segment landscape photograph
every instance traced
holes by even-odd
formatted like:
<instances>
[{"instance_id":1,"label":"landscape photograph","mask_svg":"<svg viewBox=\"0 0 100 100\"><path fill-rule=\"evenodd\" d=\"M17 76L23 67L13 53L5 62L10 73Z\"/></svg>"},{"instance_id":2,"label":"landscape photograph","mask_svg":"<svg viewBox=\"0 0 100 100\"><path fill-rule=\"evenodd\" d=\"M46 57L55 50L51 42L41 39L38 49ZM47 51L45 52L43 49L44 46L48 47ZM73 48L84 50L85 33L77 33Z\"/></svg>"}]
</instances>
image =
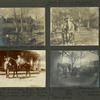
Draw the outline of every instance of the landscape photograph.
<instances>
[{"instance_id":1,"label":"landscape photograph","mask_svg":"<svg viewBox=\"0 0 100 100\"><path fill-rule=\"evenodd\" d=\"M50 56L50 87L99 87L99 55L97 50L76 50L78 51L72 50L58 50L54 51L51 51Z\"/></svg>"},{"instance_id":2,"label":"landscape photograph","mask_svg":"<svg viewBox=\"0 0 100 100\"><path fill-rule=\"evenodd\" d=\"M50 45L53 46L95 46L99 45L99 7L51 7L50 10Z\"/></svg>"},{"instance_id":3,"label":"landscape photograph","mask_svg":"<svg viewBox=\"0 0 100 100\"><path fill-rule=\"evenodd\" d=\"M46 54L45 50L0 50L0 87L45 87L46 85Z\"/></svg>"},{"instance_id":4,"label":"landscape photograph","mask_svg":"<svg viewBox=\"0 0 100 100\"><path fill-rule=\"evenodd\" d=\"M10 8L0 8L0 46L44 46L45 44L45 8L29 7L12 8L14 7Z\"/></svg>"}]
</instances>

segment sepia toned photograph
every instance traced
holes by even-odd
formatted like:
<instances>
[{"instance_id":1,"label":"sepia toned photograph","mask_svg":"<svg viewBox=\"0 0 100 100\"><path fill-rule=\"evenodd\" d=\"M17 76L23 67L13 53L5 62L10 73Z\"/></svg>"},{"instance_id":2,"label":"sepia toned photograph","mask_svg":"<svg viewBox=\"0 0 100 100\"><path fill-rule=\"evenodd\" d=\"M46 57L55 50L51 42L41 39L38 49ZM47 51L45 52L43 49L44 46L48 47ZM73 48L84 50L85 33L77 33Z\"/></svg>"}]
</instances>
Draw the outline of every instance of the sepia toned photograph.
<instances>
[{"instance_id":1,"label":"sepia toned photograph","mask_svg":"<svg viewBox=\"0 0 100 100\"><path fill-rule=\"evenodd\" d=\"M0 46L44 46L45 44L45 8L41 8L33 7L32 8L28 7L12 8L14 7L10 8L0 8Z\"/></svg>"},{"instance_id":2,"label":"sepia toned photograph","mask_svg":"<svg viewBox=\"0 0 100 100\"><path fill-rule=\"evenodd\" d=\"M45 87L46 85L46 54L45 50L0 50L0 87Z\"/></svg>"},{"instance_id":3,"label":"sepia toned photograph","mask_svg":"<svg viewBox=\"0 0 100 100\"><path fill-rule=\"evenodd\" d=\"M88 46L99 45L99 7L51 7L50 10L50 45L53 46Z\"/></svg>"},{"instance_id":4,"label":"sepia toned photograph","mask_svg":"<svg viewBox=\"0 0 100 100\"><path fill-rule=\"evenodd\" d=\"M92 50L86 51L66 51L68 50L64 51L64 50L62 51L51 51L50 56L50 87L99 87L99 55L97 50L93 51Z\"/></svg>"}]
</instances>

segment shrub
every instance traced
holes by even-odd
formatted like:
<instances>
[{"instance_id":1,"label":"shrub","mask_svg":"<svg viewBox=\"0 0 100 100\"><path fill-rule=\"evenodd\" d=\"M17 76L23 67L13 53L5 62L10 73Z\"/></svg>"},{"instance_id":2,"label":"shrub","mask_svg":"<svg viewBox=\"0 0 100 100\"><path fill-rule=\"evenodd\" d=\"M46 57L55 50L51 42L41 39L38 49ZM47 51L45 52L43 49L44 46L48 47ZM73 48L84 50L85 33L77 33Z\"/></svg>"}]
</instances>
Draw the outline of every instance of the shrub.
<instances>
[{"instance_id":1,"label":"shrub","mask_svg":"<svg viewBox=\"0 0 100 100\"><path fill-rule=\"evenodd\" d=\"M72 70L71 75L77 75L78 68L74 67Z\"/></svg>"}]
</instances>

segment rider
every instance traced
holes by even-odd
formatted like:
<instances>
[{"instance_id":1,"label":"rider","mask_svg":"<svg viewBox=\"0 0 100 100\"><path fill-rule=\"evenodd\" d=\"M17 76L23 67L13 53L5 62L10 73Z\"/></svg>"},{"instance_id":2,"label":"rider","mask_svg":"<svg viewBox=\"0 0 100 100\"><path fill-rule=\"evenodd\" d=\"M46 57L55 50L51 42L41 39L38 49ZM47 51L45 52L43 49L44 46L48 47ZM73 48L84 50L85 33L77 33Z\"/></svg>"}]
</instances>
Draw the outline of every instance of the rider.
<instances>
[{"instance_id":1,"label":"rider","mask_svg":"<svg viewBox=\"0 0 100 100\"><path fill-rule=\"evenodd\" d=\"M19 70L21 61L21 56L19 55L17 56L18 58L16 61L18 68Z\"/></svg>"},{"instance_id":2,"label":"rider","mask_svg":"<svg viewBox=\"0 0 100 100\"><path fill-rule=\"evenodd\" d=\"M18 58L16 61L18 68L19 70L21 66L21 65L25 63L25 60L19 55L17 56Z\"/></svg>"},{"instance_id":3,"label":"rider","mask_svg":"<svg viewBox=\"0 0 100 100\"><path fill-rule=\"evenodd\" d=\"M63 45L65 43L65 39L67 43L68 42L67 37L67 30L68 32L67 28L68 30L67 25L68 27L67 22L69 18L67 17L66 16L63 20L62 29L62 33Z\"/></svg>"}]
</instances>

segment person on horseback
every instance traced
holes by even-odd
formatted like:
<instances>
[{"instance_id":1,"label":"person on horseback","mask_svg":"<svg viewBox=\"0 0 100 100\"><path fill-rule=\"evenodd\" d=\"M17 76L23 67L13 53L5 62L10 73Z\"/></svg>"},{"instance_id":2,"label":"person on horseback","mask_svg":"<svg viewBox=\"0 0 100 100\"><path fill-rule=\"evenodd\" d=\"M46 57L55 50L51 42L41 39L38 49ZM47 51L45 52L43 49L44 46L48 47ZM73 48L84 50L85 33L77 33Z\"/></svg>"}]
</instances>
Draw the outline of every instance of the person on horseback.
<instances>
[{"instance_id":1,"label":"person on horseback","mask_svg":"<svg viewBox=\"0 0 100 100\"><path fill-rule=\"evenodd\" d=\"M73 42L74 41L74 37L75 27L73 22L73 18L67 17L65 17L63 21L62 28L62 34L63 44L68 43L66 44Z\"/></svg>"},{"instance_id":2,"label":"person on horseback","mask_svg":"<svg viewBox=\"0 0 100 100\"><path fill-rule=\"evenodd\" d=\"M67 42L68 42L67 38L68 26L67 22L65 22L69 19L68 18L69 17L64 18L62 26L62 41L64 45L66 41Z\"/></svg>"},{"instance_id":3,"label":"person on horseback","mask_svg":"<svg viewBox=\"0 0 100 100\"><path fill-rule=\"evenodd\" d=\"M18 58L16 61L18 69L20 69L21 66L20 65L22 64L22 60L23 60L20 55L17 56Z\"/></svg>"},{"instance_id":4,"label":"person on horseback","mask_svg":"<svg viewBox=\"0 0 100 100\"><path fill-rule=\"evenodd\" d=\"M26 77L29 72L29 75L31 75L30 71L31 67L30 63L28 62L23 58L19 55L17 56L18 58L16 61L17 65L17 69L20 70L24 70L22 69L26 70Z\"/></svg>"}]
</instances>

